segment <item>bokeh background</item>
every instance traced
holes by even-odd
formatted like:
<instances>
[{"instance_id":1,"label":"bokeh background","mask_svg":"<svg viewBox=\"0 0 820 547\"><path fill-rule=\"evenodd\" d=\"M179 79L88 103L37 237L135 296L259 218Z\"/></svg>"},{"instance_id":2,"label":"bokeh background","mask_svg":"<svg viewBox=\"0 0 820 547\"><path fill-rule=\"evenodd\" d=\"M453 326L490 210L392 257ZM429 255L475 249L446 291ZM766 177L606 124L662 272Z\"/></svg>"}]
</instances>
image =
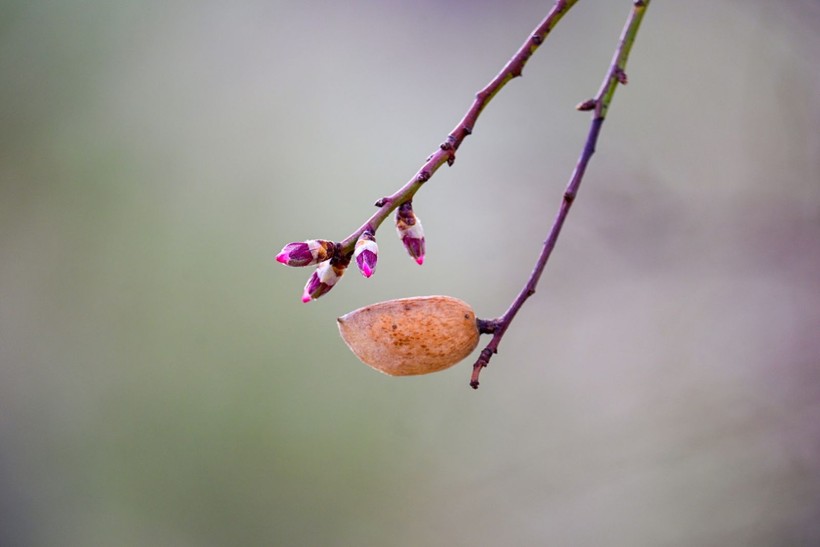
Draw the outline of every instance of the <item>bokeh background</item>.
<instances>
[{"instance_id":1,"label":"bokeh background","mask_svg":"<svg viewBox=\"0 0 820 547\"><path fill-rule=\"evenodd\" d=\"M286 242L310 238L342 239L373 212L372 202L408 181L553 2L182 2L2 1L0 31L0 544L5 546L442 545L680 545L763 546L820 544L820 34L820 4L815 1L653 2L629 63L629 86L619 88L581 192L537 292L520 313L475 392L467 387L472 359L438 375L399 379L382 376L355 360L337 335L335 317L371 302L412 295L448 294L470 301L481 318L501 315L527 278L585 138L589 117L572 109L598 89L631 2L584 1L563 20L525 69L487 108L452 168L442 168L414 200L427 232L428 258L421 269L407 257L388 223L379 233L379 271L369 281L351 271L330 295L306 306L298 300L309 270L286 269L272 259Z\"/></svg>"}]
</instances>

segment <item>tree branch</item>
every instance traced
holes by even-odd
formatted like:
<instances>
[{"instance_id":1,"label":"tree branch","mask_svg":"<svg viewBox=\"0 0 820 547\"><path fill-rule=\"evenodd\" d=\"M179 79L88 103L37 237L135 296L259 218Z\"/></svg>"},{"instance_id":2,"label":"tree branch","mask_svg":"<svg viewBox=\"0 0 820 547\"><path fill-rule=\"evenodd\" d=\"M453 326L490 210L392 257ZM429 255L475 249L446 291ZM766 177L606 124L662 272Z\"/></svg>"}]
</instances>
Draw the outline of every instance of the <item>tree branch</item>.
<instances>
[{"instance_id":1,"label":"tree branch","mask_svg":"<svg viewBox=\"0 0 820 547\"><path fill-rule=\"evenodd\" d=\"M507 329L526 300L535 293L536 287L555 245L570 208L574 201L590 159L594 152L601 128L618 84L627 84L627 79L625 69L628 58L644 14L651 0L634 0L632 9L620 37L619 43L601 87L595 97L578 105L578 110L593 110L592 118L586 142L571 176L556 217L528 280L506 312L498 319L481 321L482 332L492 333L492 339L481 352L473 367L470 385L476 390L479 386L479 377L481 370L487 366L493 354L497 353L498 347Z\"/></svg>"},{"instance_id":2,"label":"tree branch","mask_svg":"<svg viewBox=\"0 0 820 547\"><path fill-rule=\"evenodd\" d=\"M511 79L520 76L527 61L543 42L551 30L578 0L556 0L555 5L529 36L525 42L501 70L483 89L478 92L472 104L464 116L434 153L430 155L422 166L408 182L393 194L377 201L376 206L380 208L361 226L341 242L338 251L342 256L352 253L357 240L366 231L375 232L384 220L400 205L410 200L426 181L445 163L452 165L455 160L455 153L465 138L472 133L480 113L492 99Z\"/></svg>"}]
</instances>

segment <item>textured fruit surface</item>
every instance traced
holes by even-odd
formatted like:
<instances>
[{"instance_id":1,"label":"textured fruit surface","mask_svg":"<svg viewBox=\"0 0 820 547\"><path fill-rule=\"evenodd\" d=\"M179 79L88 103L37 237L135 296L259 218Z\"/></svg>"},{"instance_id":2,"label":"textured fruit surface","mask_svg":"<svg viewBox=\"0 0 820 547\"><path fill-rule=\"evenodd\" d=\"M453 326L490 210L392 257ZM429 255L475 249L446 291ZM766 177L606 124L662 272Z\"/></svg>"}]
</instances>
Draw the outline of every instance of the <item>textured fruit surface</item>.
<instances>
[{"instance_id":1,"label":"textured fruit surface","mask_svg":"<svg viewBox=\"0 0 820 547\"><path fill-rule=\"evenodd\" d=\"M446 296L426 296L386 301L361 308L338 318L339 329L343 339L356 356L366 364L386 374L397 376L425 374L445 369L464 359L477 346L479 335L475 314L468 304L458 299Z\"/></svg>"}]
</instances>

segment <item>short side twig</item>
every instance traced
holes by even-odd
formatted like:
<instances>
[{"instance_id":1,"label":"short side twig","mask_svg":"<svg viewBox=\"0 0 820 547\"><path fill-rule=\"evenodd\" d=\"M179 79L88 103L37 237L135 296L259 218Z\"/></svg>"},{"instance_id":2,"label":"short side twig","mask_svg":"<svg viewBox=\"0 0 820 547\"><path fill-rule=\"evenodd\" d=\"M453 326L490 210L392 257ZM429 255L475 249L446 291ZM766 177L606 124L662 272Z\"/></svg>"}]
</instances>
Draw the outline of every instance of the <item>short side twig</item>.
<instances>
[{"instance_id":1,"label":"short side twig","mask_svg":"<svg viewBox=\"0 0 820 547\"><path fill-rule=\"evenodd\" d=\"M515 54L504 66L501 70L483 89L479 91L467 112L436 151L428 157L424 164L408 182L393 194L380 199L375 203L379 209L355 231L342 241L338 251L342 256L351 254L358 239L365 231L375 232L381 224L397 207L410 200L425 182L444 164L452 165L455 160L455 153L465 138L472 133L480 113L498 92L512 79L521 75L527 61L543 42L551 30L578 0L556 0L555 4L546 17L542 20Z\"/></svg>"},{"instance_id":2,"label":"short side twig","mask_svg":"<svg viewBox=\"0 0 820 547\"><path fill-rule=\"evenodd\" d=\"M497 319L481 321L486 326L483 332L492 333L492 339L481 352L473 367L470 386L477 390L479 386L479 377L481 370L487 366L493 354L497 353L498 347L507 329L525 301L535 293L536 286L555 245L570 208L576 196L589 161L594 152L600 131L617 85L627 83L625 68L632 46L644 14L651 0L634 0L632 9L621 35L613 59L601 86L595 97L578 105L578 110L593 110L592 119L586 142L571 176L560 207L534 267L526 284L505 313Z\"/></svg>"}]
</instances>

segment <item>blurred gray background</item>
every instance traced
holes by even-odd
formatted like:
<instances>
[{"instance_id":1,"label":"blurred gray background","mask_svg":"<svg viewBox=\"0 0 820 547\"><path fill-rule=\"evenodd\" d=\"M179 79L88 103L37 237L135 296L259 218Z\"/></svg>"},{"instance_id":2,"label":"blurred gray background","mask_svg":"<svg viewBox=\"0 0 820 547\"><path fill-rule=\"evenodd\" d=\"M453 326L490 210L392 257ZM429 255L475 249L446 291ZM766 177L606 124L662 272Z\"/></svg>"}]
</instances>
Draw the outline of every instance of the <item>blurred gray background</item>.
<instances>
[{"instance_id":1,"label":"blurred gray background","mask_svg":"<svg viewBox=\"0 0 820 547\"><path fill-rule=\"evenodd\" d=\"M344 239L374 211L372 203L410 178L553 4L543 2L89 2L3 2L0 15L0 540L3 546L454 545L780 546L820 544L820 2L653 2L628 63L629 86L619 88L584 184L537 292L520 313L475 392L468 387L472 358L439 375L389 379L358 362L339 339L334 318L365 304L406 295L449 294L470 301L481 318L502 314L530 272L587 132L589 116L572 108L598 90L631 3L585 0L572 10L517 78L490 103L452 168L443 167L414 200L427 232L428 258L421 269L406 255L388 222L379 233L379 271L368 281L352 270L328 296L306 306L298 299L310 269L283 268L273 258L285 243L308 238Z\"/></svg>"}]
</instances>

